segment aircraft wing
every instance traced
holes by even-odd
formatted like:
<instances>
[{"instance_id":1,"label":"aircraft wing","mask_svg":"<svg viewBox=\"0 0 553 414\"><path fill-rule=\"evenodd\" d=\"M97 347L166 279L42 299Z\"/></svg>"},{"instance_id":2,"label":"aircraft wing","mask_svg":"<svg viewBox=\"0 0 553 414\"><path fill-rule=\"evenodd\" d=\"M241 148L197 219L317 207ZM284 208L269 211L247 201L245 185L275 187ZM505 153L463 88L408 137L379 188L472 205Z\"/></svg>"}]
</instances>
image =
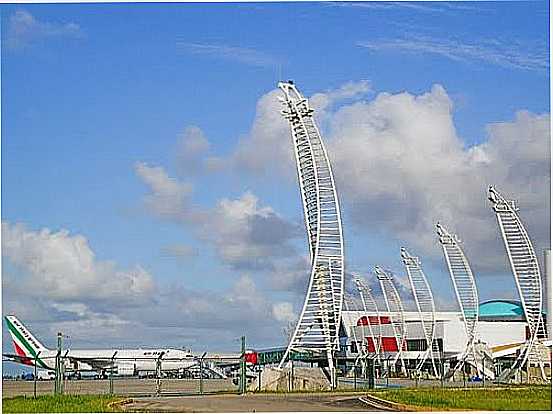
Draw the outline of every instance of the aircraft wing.
<instances>
[{"instance_id":1,"label":"aircraft wing","mask_svg":"<svg viewBox=\"0 0 553 414\"><path fill-rule=\"evenodd\" d=\"M67 358L73 363L75 362L88 365L94 370L102 370L108 368L110 368L112 363L111 360L103 358L94 358L78 357L68 356Z\"/></svg>"},{"instance_id":2,"label":"aircraft wing","mask_svg":"<svg viewBox=\"0 0 553 414\"><path fill-rule=\"evenodd\" d=\"M34 365L34 364L33 360L25 356L23 356L15 354L2 354L3 358L6 358L2 360L4 361L13 362L22 364L27 365Z\"/></svg>"}]
</instances>

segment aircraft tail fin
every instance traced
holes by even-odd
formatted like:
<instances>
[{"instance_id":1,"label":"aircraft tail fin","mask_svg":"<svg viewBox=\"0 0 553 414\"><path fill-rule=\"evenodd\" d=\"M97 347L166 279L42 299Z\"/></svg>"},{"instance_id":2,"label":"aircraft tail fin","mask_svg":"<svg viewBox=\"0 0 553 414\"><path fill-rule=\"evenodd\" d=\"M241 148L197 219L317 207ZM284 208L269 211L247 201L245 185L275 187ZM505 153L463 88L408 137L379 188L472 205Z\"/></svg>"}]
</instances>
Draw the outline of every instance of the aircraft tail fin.
<instances>
[{"instance_id":1,"label":"aircraft tail fin","mask_svg":"<svg viewBox=\"0 0 553 414\"><path fill-rule=\"evenodd\" d=\"M35 358L39 352L43 353L48 350L19 320L16 316L10 315L5 317L6 323L13 342L14 349L16 354L22 357L28 358L31 360Z\"/></svg>"}]
</instances>

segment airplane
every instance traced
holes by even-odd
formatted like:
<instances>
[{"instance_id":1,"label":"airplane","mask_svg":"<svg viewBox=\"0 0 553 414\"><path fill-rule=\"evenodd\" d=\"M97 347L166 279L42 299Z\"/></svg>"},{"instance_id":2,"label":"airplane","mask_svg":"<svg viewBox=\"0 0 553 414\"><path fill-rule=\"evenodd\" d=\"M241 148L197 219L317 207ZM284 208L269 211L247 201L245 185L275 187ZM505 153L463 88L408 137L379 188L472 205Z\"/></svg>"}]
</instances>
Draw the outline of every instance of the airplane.
<instances>
[{"instance_id":1,"label":"airplane","mask_svg":"<svg viewBox=\"0 0 553 414\"><path fill-rule=\"evenodd\" d=\"M120 376L131 376L145 374L156 374L159 359L161 373L181 373L188 369L198 365L198 359L188 351L166 348L156 349L118 349L78 350L66 349L62 351L65 371L75 373L95 371L101 377L105 378L109 374ZM7 315L5 320L14 345L15 354L3 354L6 360L30 366L36 365L39 369L54 371L57 351L45 347L23 324L15 315Z\"/></svg>"}]
</instances>

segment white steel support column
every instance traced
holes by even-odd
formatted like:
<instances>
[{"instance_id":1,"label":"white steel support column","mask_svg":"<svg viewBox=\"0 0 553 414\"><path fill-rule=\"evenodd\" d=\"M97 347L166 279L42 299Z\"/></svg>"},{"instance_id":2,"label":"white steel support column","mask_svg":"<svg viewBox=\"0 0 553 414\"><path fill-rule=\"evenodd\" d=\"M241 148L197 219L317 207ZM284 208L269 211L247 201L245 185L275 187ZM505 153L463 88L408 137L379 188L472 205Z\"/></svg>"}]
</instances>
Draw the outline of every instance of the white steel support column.
<instances>
[{"instance_id":1,"label":"white steel support column","mask_svg":"<svg viewBox=\"0 0 553 414\"><path fill-rule=\"evenodd\" d=\"M405 248L401 248L401 257L406 269L421 322L427 345L427 349L416 368L416 372L419 374L427 359L430 357L434 375L437 376L436 366L434 360L434 343L436 323L436 318L435 305L431 289L424 273L421 267L421 262L418 257L410 255Z\"/></svg>"},{"instance_id":2,"label":"white steel support column","mask_svg":"<svg viewBox=\"0 0 553 414\"><path fill-rule=\"evenodd\" d=\"M309 285L303 308L294 333L279 367L284 366L292 351L310 351L317 354L326 355L332 380L334 387L334 352L339 350L338 332L343 301L344 281L344 251L340 208L331 167L323 141L313 119L313 110L309 105L308 100L302 96L293 83L290 81L277 84L284 94L281 100L285 108L280 112L289 122L292 137L309 246L312 267Z\"/></svg>"},{"instance_id":3,"label":"white steel support column","mask_svg":"<svg viewBox=\"0 0 553 414\"><path fill-rule=\"evenodd\" d=\"M460 246L460 239L455 235L450 233L439 223L437 223L437 233L442 247L461 312L463 322L468 339L463 352L457 364L446 376L451 377L457 371L462 368L466 359L470 357L472 361L476 361L476 357L474 345L479 313L479 307L478 296L474 276L467 259L463 251Z\"/></svg>"},{"instance_id":4,"label":"white steel support column","mask_svg":"<svg viewBox=\"0 0 553 414\"><path fill-rule=\"evenodd\" d=\"M404 313L404 309L398 292L393 282L393 275L390 271L386 271L376 265L374 272L380 283L386 306L390 319L396 342L398 351L393 361L394 366L400 359L402 372L406 374L406 368L404 360L402 356L403 348L406 343L406 330Z\"/></svg>"},{"instance_id":5,"label":"white steel support column","mask_svg":"<svg viewBox=\"0 0 553 414\"><path fill-rule=\"evenodd\" d=\"M531 241L518 214L518 209L514 201L505 199L494 187L489 186L489 199L496 215L515 281L529 330L529 337L512 367L501 375L501 379L508 380L515 374L517 370L524 366L531 355L541 368L543 377L543 362L534 348L539 345L538 333L543 333L542 303L543 299L542 282L537 258Z\"/></svg>"},{"instance_id":6,"label":"white steel support column","mask_svg":"<svg viewBox=\"0 0 553 414\"><path fill-rule=\"evenodd\" d=\"M551 284L552 280L551 267L551 249L544 249L544 274L545 292L547 325L547 336L550 341L553 337L552 325L553 317L553 306Z\"/></svg>"}]
</instances>

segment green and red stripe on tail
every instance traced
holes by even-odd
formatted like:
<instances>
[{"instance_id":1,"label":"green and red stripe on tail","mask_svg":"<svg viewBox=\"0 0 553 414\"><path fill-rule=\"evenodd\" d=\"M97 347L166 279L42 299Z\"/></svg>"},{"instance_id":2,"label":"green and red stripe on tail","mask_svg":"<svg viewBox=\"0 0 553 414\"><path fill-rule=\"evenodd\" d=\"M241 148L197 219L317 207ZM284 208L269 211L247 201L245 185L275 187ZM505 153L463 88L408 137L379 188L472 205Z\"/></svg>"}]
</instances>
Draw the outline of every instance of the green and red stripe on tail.
<instances>
[{"instance_id":1,"label":"green and red stripe on tail","mask_svg":"<svg viewBox=\"0 0 553 414\"><path fill-rule=\"evenodd\" d=\"M38 355L49 350L43 346L15 316L10 315L5 317L9 332L11 336L16 354L21 357L21 363L29 365L34 365L35 358L39 367L48 368L48 367Z\"/></svg>"}]
</instances>

